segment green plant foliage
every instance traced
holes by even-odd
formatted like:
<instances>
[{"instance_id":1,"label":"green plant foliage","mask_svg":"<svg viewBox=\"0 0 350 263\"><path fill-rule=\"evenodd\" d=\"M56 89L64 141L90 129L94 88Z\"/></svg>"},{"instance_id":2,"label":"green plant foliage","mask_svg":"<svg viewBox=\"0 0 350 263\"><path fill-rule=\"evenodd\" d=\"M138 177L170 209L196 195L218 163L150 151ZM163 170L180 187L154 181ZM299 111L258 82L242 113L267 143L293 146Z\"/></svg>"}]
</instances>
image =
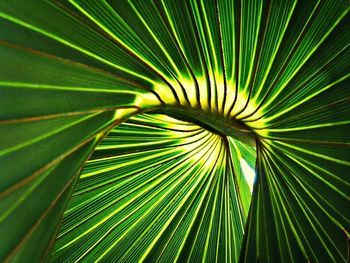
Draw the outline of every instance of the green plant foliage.
<instances>
[{"instance_id":1,"label":"green plant foliage","mask_svg":"<svg viewBox=\"0 0 350 263\"><path fill-rule=\"evenodd\" d=\"M227 140L218 135L209 132L198 126L173 119L164 115L138 115L112 130L104 140L98 145L83 171L71 197L57 240L52 260L56 262L82 260L93 261L97 260L112 261L116 258L120 261L135 262L141 260L170 262L187 259L195 261L204 254L209 261L238 258L250 199L250 191L243 175L235 176ZM254 157L247 160L254 166Z\"/></svg>"},{"instance_id":2,"label":"green plant foliage","mask_svg":"<svg viewBox=\"0 0 350 263\"><path fill-rule=\"evenodd\" d=\"M170 262L175 261L242 262L348 262L350 250L350 32L350 4L344 0L307 1L201 0L162 1L90 0L1 0L0 5L0 262L72 262L77 260L88 262ZM252 194L246 166L256 169L256 177Z\"/></svg>"}]
</instances>

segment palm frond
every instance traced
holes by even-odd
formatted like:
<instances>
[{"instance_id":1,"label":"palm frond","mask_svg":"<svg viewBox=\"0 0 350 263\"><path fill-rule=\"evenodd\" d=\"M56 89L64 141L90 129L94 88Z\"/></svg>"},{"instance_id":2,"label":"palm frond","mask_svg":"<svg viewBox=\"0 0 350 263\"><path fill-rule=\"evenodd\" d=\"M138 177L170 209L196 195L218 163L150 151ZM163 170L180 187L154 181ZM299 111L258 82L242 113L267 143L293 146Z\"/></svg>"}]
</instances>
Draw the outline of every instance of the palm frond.
<instances>
[{"instance_id":1,"label":"palm frond","mask_svg":"<svg viewBox=\"0 0 350 263\"><path fill-rule=\"evenodd\" d=\"M0 4L0 260L17 262L60 261L167 261L317 262L345 262L349 261L350 201L350 125L350 32L350 4L346 1L264 1L242 0L185 1L3 0Z\"/></svg>"}]
</instances>

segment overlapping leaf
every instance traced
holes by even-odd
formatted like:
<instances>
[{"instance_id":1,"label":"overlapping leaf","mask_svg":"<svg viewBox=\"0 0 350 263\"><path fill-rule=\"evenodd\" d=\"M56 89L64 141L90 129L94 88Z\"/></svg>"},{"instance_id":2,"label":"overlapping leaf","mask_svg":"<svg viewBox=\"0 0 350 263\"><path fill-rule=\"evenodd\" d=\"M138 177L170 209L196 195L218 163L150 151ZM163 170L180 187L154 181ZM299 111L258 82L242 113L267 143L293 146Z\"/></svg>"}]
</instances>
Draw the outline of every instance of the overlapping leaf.
<instances>
[{"instance_id":1,"label":"overlapping leaf","mask_svg":"<svg viewBox=\"0 0 350 263\"><path fill-rule=\"evenodd\" d=\"M228 258L237 260L239 256L247 210L249 205L250 192L243 173L240 178L234 176L233 165L227 139L209 132L198 126L173 119L164 115L140 115L129 120L110 132L108 136L98 145L90 159L86 164L69 203L57 240L53 256L54 262L90 261L120 261L135 262L141 260L167 262L186 259L195 260L202 257L207 261L224 260Z\"/></svg>"}]
</instances>

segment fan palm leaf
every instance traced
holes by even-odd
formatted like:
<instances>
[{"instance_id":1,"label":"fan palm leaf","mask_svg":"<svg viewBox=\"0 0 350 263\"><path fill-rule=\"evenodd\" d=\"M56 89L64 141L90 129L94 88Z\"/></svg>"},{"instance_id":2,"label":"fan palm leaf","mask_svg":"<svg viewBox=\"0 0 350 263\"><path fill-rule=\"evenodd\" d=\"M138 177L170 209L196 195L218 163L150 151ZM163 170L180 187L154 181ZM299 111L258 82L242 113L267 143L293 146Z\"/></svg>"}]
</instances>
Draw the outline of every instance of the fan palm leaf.
<instances>
[{"instance_id":1,"label":"fan palm leaf","mask_svg":"<svg viewBox=\"0 0 350 263\"><path fill-rule=\"evenodd\" d=\"M206 261L211 262L345 262L349 261L350 197L350 88L350 4L346 1L226 1L176 1L2 0L0 7L0 260L7 262L74 262L136 262Z\"/></svg>"}]
</instances>

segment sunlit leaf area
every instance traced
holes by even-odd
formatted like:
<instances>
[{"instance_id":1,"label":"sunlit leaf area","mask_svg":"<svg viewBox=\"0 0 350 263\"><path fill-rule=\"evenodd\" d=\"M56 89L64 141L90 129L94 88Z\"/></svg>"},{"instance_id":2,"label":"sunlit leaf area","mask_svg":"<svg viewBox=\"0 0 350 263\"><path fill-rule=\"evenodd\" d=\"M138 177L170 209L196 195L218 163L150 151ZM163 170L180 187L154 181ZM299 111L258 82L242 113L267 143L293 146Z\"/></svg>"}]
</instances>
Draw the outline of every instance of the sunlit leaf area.
<instances>
[{"instance_id":1,"label":"sunlit leaf area","mask_svg":"<svg viewBox=\"0 0 350 263\"><path fill-rule=\"evenodd\" d=\"M345 0L294 1L262 0L0 0L0 262L311 262L349 262L350 254L350 2Z\"/></svg>"}]
</instances>

